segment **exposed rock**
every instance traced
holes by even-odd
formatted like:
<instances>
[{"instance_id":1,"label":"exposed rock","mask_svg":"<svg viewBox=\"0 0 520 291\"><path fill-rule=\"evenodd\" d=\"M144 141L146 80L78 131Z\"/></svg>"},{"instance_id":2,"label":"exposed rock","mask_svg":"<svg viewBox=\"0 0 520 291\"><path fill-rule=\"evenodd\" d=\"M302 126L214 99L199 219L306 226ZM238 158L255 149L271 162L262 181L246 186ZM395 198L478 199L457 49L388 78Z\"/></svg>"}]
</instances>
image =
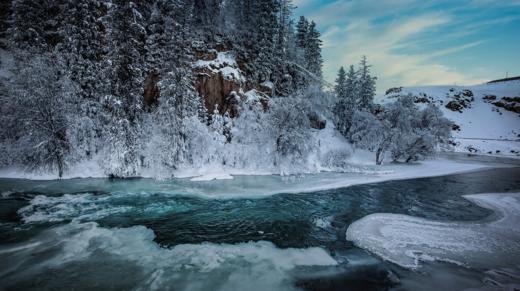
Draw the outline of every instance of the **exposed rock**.
<instances>
[{"instance_id":1,"label":"exposed rock","mask_svg":"<svg viewBox=\"0 0 520 291\"><path fill-rule=\"evenodd\" d=\"M507 102L511 102L520 103L520 97L502 97L502 101L503 100Z\"/></svg>"},{"instance_id":2,"label":"exposed rock","mask_svg":"<svg viewBox=\"0 0 520 291\"><path fill-rule=\"evenodd\" d=\"M459 125L455 124L452 124L452 130L455 131L460 131L461 130Z\"/></svg>"},{"instance_id":3,"label":"exposed rock","mask_svg":"<svg viewBox=\"0 0 520 291\"><path fill-rule=\"evenodd\" d=\"M414 99L414 103L429 103L431 102L430 99L426 98L428 97L420 96L422 97L415 97Z\"/></svg>"},{"instance_id":4,"label":"exposed rock","mask_svg":"<svg viewBox=\"0 0 520 291\"><path fill-rule=\"evenodd\" d=\"M472 91L470 90L465 89L465 90L462 91L462 95L468 97L473 97L474 95Z\"/></svg>"},{"instance_id":5,"label":"exposed rock","mask_svg":"<svg viewBox=\"0 0 520 291\"><path fill-rule=\"evenodd\" d=\"M489 103L496 100L497 96L493 95L486 95L483 97L483 101L484 100Z\"/></svg>"},{"instance_id":6,"label":"exposed rock","mask_svg":"<svg viewBox=\"0 0 520 291\"><path fill-rule=\"evenodd\" d=\"M220 52L217 50L209 50L205 51L197 51L195 55L198 59L194 62L193 67L196 77L196 82L195 87L200 96L204 98L204 103L207 110L212 114L218 106L218 113L223 114L228 113L230 117L235 117L238 112L237 105L240 98L239 93L245 91L245 79L233 55L228 52Z\"/></svg>"},{"instance_id":7,"label":"exposed rock","mask_svg":"<svg viewBox=\"0 0 520 291\"><path fill-rule=\"evenodd\" d=\"M462 112L462 109L463 107L459 102L455 101L450 101L445 107L450 110L455 111Z\"/></svg>"},{"instance_id":8,"label":"exposed rock","mask_svg":"<svg viewBox=\"0 0 520 291\"><path fill-rule=\"evenodd\" d=\"M316 129L320 130L325 128L326 126L326 121L323 117L319 116L316 112L310 112L308 116L310 124L310 127Z\"/></svg>"},{"instance_id":9,"label":"exposed rock","mask_svg":"<svg viewBox=\"0 0 520 291\"><path fill-rule=\"evenodd\" d=\"M468 146L467 149L470 153L477 153L478 151L475 147L471 146Z\"/></svg>"},{"instance_id":10,"label":"exposed rock","mask_svg":"<svg viewBox=\"0 0 520 291\"><path fill-rule=\"evenodd\" d=\"M388 88L390 89L386 90L385 95L396 94L401 92L403 88L404 87L394 87L392 88Z\"/></svg>"},{"instance_id":11,"label":"exposed rock","mask_svg":"<svg viewBox=\"0 0 520 291\"><path fill-rule=\"evenodd\" d=\"M473 93L472 91L468 90L463 90L454 94L450 97L450 94L447 94L447 97L453 99L453 100L447 103L445 107L453 111L457 111L462 113L464 108L471 108L471 105L474 100Z\"/></svg>"},{"instance_id":12,"label":"exposed rock","mask_svg":"<svg viewBox=\"0 0 520 291\"><path fill-rule=\"evenodd\" d=\"M516 113L520 113L520 97L501 97L503 98L499 101L493 103L495 106L503 108L506 110Z\"/></svg>"},{"instance_id":13,"label":"exposed rock","mask_svg":"<svg viewBox=\"0 0 520 291\"><path fill-rule=\"evenodd\" d=\"M236 82L237 81L225 78L221 73L215 73L210 71L198 70L196 86L197 91L202 98L203 96L205 106L208 112L213 112L218 105L219 114L229 113L231 117L236 116L236 110L235 106L236 102L236 92L239 92L241 88L241 84Z\"/></svg>"},{"instance_id":14,"label":"exposed rock","mask_svg":"<svg viewBox=\"0 0 520 291\"><path fill-rule=\"evenodd\" d=\"M152 108L157 105L160 93L159 89L157 85L160 79L160 75L158 70L154 68L148 74L144 82L143 105L146 110L150 110Z\"/></svg>"},{"instance_id":15,"label":"exposed rock","mask_svg":"<svg viewBox=\"0 0 520 291\"><path fill-rule=\"evenodd\" d=\"M217 57L217 52L216 50L212 50L204 51L196 50L195 53L195 57L197 60L201 60L208 61L215 60Z\"/></svg>"}]
</instances>

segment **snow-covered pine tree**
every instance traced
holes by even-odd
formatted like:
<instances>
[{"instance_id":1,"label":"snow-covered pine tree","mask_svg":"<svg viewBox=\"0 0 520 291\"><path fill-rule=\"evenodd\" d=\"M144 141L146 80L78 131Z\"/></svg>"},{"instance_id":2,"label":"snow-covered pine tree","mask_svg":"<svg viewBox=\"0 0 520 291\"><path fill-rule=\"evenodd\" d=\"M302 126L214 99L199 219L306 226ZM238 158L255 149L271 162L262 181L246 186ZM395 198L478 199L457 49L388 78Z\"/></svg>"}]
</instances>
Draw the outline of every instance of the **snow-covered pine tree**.
<instances>
[{"instance_id":1,"label":"snow-covered pine tree","mask_svg":"<svg viewBox=\"0 0 520 291\"><path fill-rule=\"evenodd\" d=\"M307 45L307 38L309 31L309 23L307 19L303 16L300 16L299 20L296 26L296 40L297 46L305 50L305 49Z\"/></svg>"},{"instance_id":2,"label":"snow-covered pine tree","mask_svg":"<svg viewBox=\"0 0 520 291\"><path fill-rule=\"evenodd\" d=\"M353 65L350 65L346 76L345 89L345 99L347 103L347 107L352 108L352 110L357 109L357 107L359 103L359 84L358 77Z\"/></svg>"},{"instance_id":3,"label":"snow-covered pine tree","mask_svg":"<svg viewBox=\"0 0 520 291\"><path fill-rule=\"evenodd\" d=\"M363 110L372 111L374 103L373 101L375 96L376 90L376 82L377 78L372 76L370 71L370 67L371 67L368 63L366 56L363 56L360 62L360 66L358 70L358 86L359 109Z\"/></svg>"},{"instance_id":4,"label":"snow-covered pine tree","mask_svg":"<svg viewBox=\"0 0 520 291\"><path fill-rule=\"evenodd\" d=\"M257 0L255 5L256 15L256 40L255 38L256 47L253 61L258 71L258 82L270 81L273 72L275 67L280 65L277 60L275 52L276 46L276 36L278 28L278 18L277 16L279 8L277 0Z\"/></svg>"},{"instance_id":5,"label":"snow-covered pine tree","mask_svg":"<svg viewBox=\"0 0 520 291\"><path fill-rule=\"evenodd\" d=\"M9 34L11 39L10 43L15 45L17 48L28 49L35 51L50 51L58 44L63 41L64 36L59 33L59 29L63 22L65 16L62 10L66 0L44 0L40 1L22 0L12 0L11 28Z\"/></svg>"},{"instance_id":6,"label":"snow-covered pine tree","mask_svg":"<svg viewBox=\"0 0 520 291\"><path fill-rule=\"evenodd\" d=\"M97 153L99 149L103 147L100 141L102 137L100 117L102 109L100 101L109 93L111 84L108 79L109 65L106 58L107 53L106 44L107 11L110 4L105 1L93 0L84 1L69 1L65 4L64 9L70 17L65 18L59 32L68 40L57 45L57 51L65 61L67 70L70 75L72 81L76 83L79 89L71 104L73 108L75 117L69 125L68 136L69 141L74 151L73 156L79 161L90 158Z\"/></svg>"},{"instance_id":7,"label":"snow-covered pine tree","mask_svg":"<svg viewBox=\"0 0 520 291\"><path fill-rule=\"evenodd\" d=\"M219 17L222 4L223 0L193 0L193 17L194 25L200 27L198 28L205 27L216 28L219 23L220 17Z\"/></svg>"},{"instance_id":8,"label":"snow-covered pine tree","mask_svg":"<svg viewBox=\"0 0 520 291\"><path fill-rule=\"evenodd\" d=\"M339 68L338 75L338 76L336 80L336 84L334 88L335 93L338 99L344 99L346 96L346 91L345 93L346 87L346 83L347 79L345 70L343 66Z\"/></svg>"},{"instance_id":9,"label":"snow-covered pine tree","mask_svg":"<svg viewBox=\"0 0 520 291\"><path fill-rule=\"evenodd\" d=\"M294 33L292 26L293 25L292 18L292 14L295 7L291 0L277 0L280 1L279 5L278 28L277 50L282 58L286 58L289 52L289 43L292 39L292 35L290 35Z\"/></svg>"},{"instance_id":10,"label":"snow-covered pine tree","mask_svg":"<svg viewBox=\"0 0 520 291\"><path fill-rule=\"evenodd\" d=\"M314 74L317 78L322 79L322 69L323 61L321 53L321 48L322 42L320 38L320 34L316 27L316 23L312 20L308 28L307 43L306 53L307 63L307 67L310 72Z\"/></svg>"},{"instance_id":11,"label":"snow-covered pine tree","mask_svg":"<svg viewBox=\"0 0 520 291\"><path fill-rule=\"evenodd\" d=\"M306 53L308 46L309 22L304 16L300 16L300 17L296 25L296 34L295 38L296 46L296 62L300 65L306 68L307 66Z\"/></svg>"},{"instance_id":12,"label":"snow-covered pine tree","mask_svg":"<svg viewBox=\"0 0 520 291\"><path fill-rule=\"evenodd\" d=\"M349 69L347 74L342 66L339 73L336 87L337 97L337 102L334 108L334 112L337 129L346 137L350 139L351 135L349 132L352 124L352 119L355 111L358 110L359 103L358 80L357 74L352 64ZM342 86L338 86L341 82Z\"/></svg>"},{"instance_id":13,"label":"snow-covered pine tree","mask_svg":"<svg viewBox=\"0 0 520 291\"><path fill-rule=\"evenodd\" d=\"M108 76L112 85L110 94L103 99L105 111L103 123L106 140L108 144L104 149L107 160L105 170L108 174L118 176L132 176L137 174L140 164L138 137L139 133L139 120L142 108L142 97L144 78L144 63L146 32L145 10L138 11L139 6L135 3L121 0L116 0L109 11L110 23L108 38L110 43L108 58L112 69ZM143 1L139 7L148 8Z\"/></svg>"}]
</instances>

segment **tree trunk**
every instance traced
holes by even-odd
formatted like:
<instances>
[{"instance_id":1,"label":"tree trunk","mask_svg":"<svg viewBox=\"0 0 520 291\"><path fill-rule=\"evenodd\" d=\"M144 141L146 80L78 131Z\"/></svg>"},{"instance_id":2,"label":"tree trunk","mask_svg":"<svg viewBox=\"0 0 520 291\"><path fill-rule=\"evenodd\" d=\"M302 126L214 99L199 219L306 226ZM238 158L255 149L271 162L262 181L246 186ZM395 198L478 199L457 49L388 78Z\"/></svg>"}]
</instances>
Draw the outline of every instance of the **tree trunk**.
<instances>
[{"instance_id":1,"label":"tree trunk","mask_svg":"<svg viewBox=\"0 0 520 291\"><path fill-rule=\"evenodd\" d=\"M56 153L56 157L58 170L58 175L60 179L62 178L63 174L63 158L60 154Z\"/></svg>"},{"instance_id":2,"label":"tree trunk","mask_svg":"<svg viewBox=\"0 0 520 291\"><path fill-rule=\"evenodd\" d=\"M381 147L377 149L376 154L376 163L377 165L381 165L383 161L383 158L385 158L380 155L383 154L383 148Z\"/></svg>"}]
</instances>

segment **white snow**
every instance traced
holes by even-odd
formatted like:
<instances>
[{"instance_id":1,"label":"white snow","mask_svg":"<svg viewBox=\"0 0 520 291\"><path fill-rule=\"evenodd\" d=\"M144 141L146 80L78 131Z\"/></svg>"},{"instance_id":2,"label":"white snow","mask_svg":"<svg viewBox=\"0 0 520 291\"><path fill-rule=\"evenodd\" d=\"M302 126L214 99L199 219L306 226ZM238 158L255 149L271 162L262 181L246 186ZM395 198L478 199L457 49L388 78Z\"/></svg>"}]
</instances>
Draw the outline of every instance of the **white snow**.
<instances>
[{"instance_id":1,"label":"white snow","mask_svg":"<svg viewBox=\"0 0 520 291\"><path fill-rule=\"evenodd\" d=\"M0 247L4 263L11 264L15 269L21 261L37 259L43 261L27 270L22 268L8 274L0 274L4 279L13 280L26 276L28 272L33 272L41 270L67 268L67 273L74 268L82 268L82 264L95 264L100 261L109 266L113 265L119 269L131 268L136 277L127 280L134 280L138 285L136 290L163 290L175 286L184 290L294 290L292 277L296 267L333 266L338 264L324 249L316 247L301 249L290 248L286 249L277 248L273 243L264 241L233 244L216 244L210 243L177 245L170 248L162 247L153 241L155 236L152 230L140 225L128 228L104 228L94 223L72 223L45 231L26 243Z\"/></svg>"},{"instance_id":2,"label":"white snow","mask_svg":"<svg viewBox=\"0 0 520 291\"><path fill-rule=\"evenodd\" d=\"M327 172L286 176L274 175L267 173L260 175L256 172L247 172L231 168L214 168L210 171L206 171L203 175L191 173L190 177L197 177L194 182L187 179L179 179L161 180L145 179L135 180L131 183L110 183L108 191L113 192L109 198L97 195L82 196L88 201L66 200L73 197L63 196L59 198L47 197L48 201L39 196L26 207L21 215L24 219L37 221L54 219L63 220L72 217L83 217L87 219L91 216L103 216L109 211L125 211L129 209L106 209L103 199L115 199L120 196L137 195L143 196L152 193L161 193L161 195L187 195L215 199L244 198L259 198L282 193L301 193L340 188L360 184L373 183L392 180L417 178L446 175L471 171L493 167L508 167L504 164L465 162L443 159L437 159L414 164L391 164L380 166L352 166L349 172ZM103 180L92 182L104 187ZM229 178L222 180L215 180L218 178ZM70 213L75 215L66 215Z\"/></svg>"},{"instance_id":3,"label":"white snow","mask_svg":"<svg viewBox=\"0 0 520 291\"><path fill-rule=\"evenodd\" d=\"M475 154L504 156L511 157L520 157L520 115L496 106L491 103L487 102L482 98L488 95L495 95L498 101L503 97L520 97L520 81L505 82L486 84L471 86L440 86L418 87L406 87L398 94L405 95L410 93L417 96L423 94L431 98L436 105L442 110L445 116L461 127L459 131L453 131L454 141L459 144L453 148L455 151L468 153L470 148L476 149ZM465 108L461 112L449 110L444 106L453 100L452 95L465 90L470 90L473 94L474 100L471 104L471 108ZM396 94L391 94L381 100L383 103L391 101ZM510 151L519 152L514 153Z\"/></svg>"},{"instance_id":4,"label":"white snow","mask_svg":"<svg viewBox=\"0 0 520 291\"><path fill-rule=\"evenodd\" d=\"M226 180L233 179L233 176L229 175L231 174L223 173L210 173L208 174L207 174L195 177L190 179L192 181L202 181L221 180Z\"/></svg>"},{"instance_id":5,"label":"white snow","mask_svg":"<svg viewBox=\"0 0 520 291\"><path fill-rule=\"evenodd\" d=\"M495 194L488 194L468 195L464 197L481 206L495 211L494 221L460 222L443 222L397 214L371 214L351 224L346 233L347 240L353 241L356 245L402 267L414 269L420 267L422 261L442 261L477 268L495 269L503 267L514 266L520 261L520 205L520 193Z\"/></svg>"},{"instance_id":6,"label":"white snow","mask_svg":"<svg viewBox=\"0 0 520 291\"><path fill-rule=\"evenodd\" d=\"M325 229L331 227L331 222L333 218L332 216L327 216L329 217L322 217L314 218L313 220L313 224L318 227L321 228Z\"/></svg>"},{"instance_id":7,"label":"white snow","mask_svg":"<svg viewBox=\"0 0 520 291\"><path fill-rule=\"evenodd\" d=\"M194 68L206 68L216 74L220 73L223 77L229 80L245 81L245 80L232 53L228 52L218 52L216 59L207 61L205 60L200 60L196 61L193 65Z\"/></svg>"},{"instance_id":8,"label":"white snow","mask_svg":"<svg viewBox=\"0 0 520 291\"><path fill-rule=\"evenodd\" d=\"M260 85L266 88L270 88L268 89L272 90L274 89L274 84L270 81L266 81L260 84Z\"/></svg>"},{"instance_id":9,"label":"white snow","mask_svg":"<svg viewBox=\"0 0 520 291\"><path fill-rule=\"evenodd\" d=\"M227 180L211 182L219 184L208 190L200 189L189 192L198 196L221 199L248 197L263 197L283 193L302 193L341 188L355 185L395 180L440 176L467 172L496 167L508 167L512 165L492 163L463 162L444 158L424 161L419 163L409 164L388 164L380 166L370 165L363 166L357 165L351 165L349 169L343 172L317 172L286 176L280 176L267 172L245 171L240 169L221 167L215 167L201 177L199 181L212 180L222 176L227 177L225 173L233 176L238 181ZM254 183L248 184L246 188L242 181L248 177L252 180L258 179Z\"/></svg>"}]
</instances>

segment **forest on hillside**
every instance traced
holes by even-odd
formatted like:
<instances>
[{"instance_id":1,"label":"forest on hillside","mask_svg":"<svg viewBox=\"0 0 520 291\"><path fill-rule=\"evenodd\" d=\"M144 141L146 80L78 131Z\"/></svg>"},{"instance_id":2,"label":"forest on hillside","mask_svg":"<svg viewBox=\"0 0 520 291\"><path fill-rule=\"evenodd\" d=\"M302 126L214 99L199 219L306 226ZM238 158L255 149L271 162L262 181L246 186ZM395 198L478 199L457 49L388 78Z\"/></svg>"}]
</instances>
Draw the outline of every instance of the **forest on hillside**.
<instances>
[{"instance_id":1,"label":"forest on hillside","mask_svg":"<svg viewBox=\"0 0 520 291\"><path fill-rule=\"evenodd\" d=\"M374 152L379 165L388 153L392 160L413 161L432 155L440 144L446 144L452 125L434 105L419 109L411 96L404 96L394 103L383 107L374 103L376 79L371 73L367 59L363 58L357 68L340 69L334 88L322 79L321 37L315 22L293 15L294 5L288 0L154 0L132 1L113 0L51 1L12 0L4 2L5 20L1 23L2 53L0 107L0 167L21 167L27 171L52 171L61 176L70 169L86 163L95 163L105 176L122 177L140 176L171 177L181 169L209 167L219 167L286 174L314 171L345 169L354 147Z\"/></svg>"}]
</instances>

